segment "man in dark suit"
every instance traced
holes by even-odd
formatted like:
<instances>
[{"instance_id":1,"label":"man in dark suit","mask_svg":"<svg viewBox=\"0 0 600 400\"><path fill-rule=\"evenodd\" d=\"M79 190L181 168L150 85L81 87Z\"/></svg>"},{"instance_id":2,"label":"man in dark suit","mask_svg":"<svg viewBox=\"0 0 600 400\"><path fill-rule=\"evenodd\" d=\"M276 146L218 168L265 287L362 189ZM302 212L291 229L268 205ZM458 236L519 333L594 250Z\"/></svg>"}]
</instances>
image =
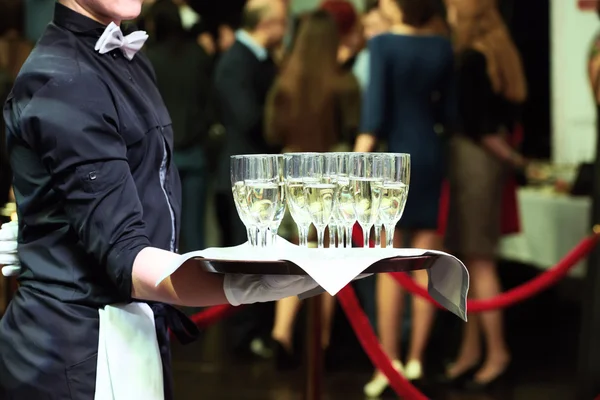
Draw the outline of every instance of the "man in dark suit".
<instances>
[{"instance_id":1,"label":"man in dark suit","mask_svg":"<svg viewBox=\"0 0 600 400\"><path fill-rule=\"evenodd\" d=\"M273 153L280 149L269 148L263 137L263 115L267 94L272 85L277 73L277 67L271 56L272 52L282 44L287 29L287 6L283 0L249 0L243 12L241 29L236 32L236 40L232 47L221 56L215 71L215 83L221 118L226 130L226 142L220 158L215 190L216 194L216 211L223 237L223 245L230 246L244 243L247 239L246 230L239 218L232 197L230 178L230 156L237 154ZM237 315L230 321L233 325L230 332L233 336L233 346L237 349L245 352L253 347L253 353L264 354L262 342L256 338L270 337L272 313L257 306L250 307Z\"/></svg>"}]
</instances>

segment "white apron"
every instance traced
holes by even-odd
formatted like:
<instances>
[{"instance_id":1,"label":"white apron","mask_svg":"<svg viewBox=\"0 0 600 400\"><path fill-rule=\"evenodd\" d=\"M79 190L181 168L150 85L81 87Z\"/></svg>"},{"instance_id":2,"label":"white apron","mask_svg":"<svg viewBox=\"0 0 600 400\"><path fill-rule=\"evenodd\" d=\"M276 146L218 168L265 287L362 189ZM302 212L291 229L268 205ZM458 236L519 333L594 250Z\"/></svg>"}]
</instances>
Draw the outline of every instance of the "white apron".
<instances>
[{"instance_id":1,"label":"white apron","mask_svg":"<svg viewBox=\"0 0 600 400\"><path fill-rule=\"evenodd\" d=\"M156 400L164 400L164 389L162 363L156 335L154 315L150 307L144 303L132 303L124 305L112 305L99 310L99 338L95 395L94 400L129 400L133 399Z\"/></svg>"}]
</instances>

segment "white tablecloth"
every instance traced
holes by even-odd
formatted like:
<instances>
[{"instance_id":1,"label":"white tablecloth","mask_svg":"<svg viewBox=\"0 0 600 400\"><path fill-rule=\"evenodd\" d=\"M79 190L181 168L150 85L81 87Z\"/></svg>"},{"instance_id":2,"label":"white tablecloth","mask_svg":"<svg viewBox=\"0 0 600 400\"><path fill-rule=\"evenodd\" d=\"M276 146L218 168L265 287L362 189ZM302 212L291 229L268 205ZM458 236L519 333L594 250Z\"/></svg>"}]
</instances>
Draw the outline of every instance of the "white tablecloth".
<instances>
[{"instance_id":1,"label":"white tablecloth","mask_svg":"<svg viewBox=\"0 0 600 400\"><path fill-rule=\"evenodd\" d=\"M555 194L547 191L530 188L521 188L518 193L518 201L520 209L521 226L522 230L520 234L508 236L501 241L499 256L505 260L514 261L544 269L552 267L572 249L582 239L591 233L590 223L591 199L587 197L577 197ZM584 260L571 271L571 276L582 277L585 273L586 264Z\"/></svg>"}]
</instances>

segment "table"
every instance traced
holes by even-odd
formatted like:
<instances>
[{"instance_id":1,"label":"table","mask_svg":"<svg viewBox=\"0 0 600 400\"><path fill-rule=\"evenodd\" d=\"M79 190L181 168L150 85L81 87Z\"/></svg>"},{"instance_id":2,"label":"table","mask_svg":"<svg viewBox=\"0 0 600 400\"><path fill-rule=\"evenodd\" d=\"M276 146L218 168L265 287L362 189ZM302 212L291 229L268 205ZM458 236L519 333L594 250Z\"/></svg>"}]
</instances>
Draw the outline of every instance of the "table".
<instances>
[{"instance_id":1,"label":"table","mask_svg":"<svg viewBox=\"0 0 600 400\"><path fill-rule=\"evenodd\" d=\"M526 187L519 189L518 196L522 233L508 236L501 240L499 252L499 257L505 260L514 261L543 269L551 268L585 237L591 234L590 222L591 204L591 197L576 197L568 195L554 193L549 189L542 189ZM571 270L570 276L580 278L585 276L586 266L584 260Z\"/></svg>"}]
</instances>

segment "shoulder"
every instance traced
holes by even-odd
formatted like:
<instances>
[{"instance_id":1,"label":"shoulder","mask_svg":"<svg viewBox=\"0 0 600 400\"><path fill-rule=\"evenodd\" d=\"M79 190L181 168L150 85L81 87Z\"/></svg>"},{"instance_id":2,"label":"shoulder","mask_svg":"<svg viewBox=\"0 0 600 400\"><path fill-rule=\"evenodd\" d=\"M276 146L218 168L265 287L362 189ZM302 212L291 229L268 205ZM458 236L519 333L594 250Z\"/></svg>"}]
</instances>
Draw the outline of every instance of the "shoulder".
<instances>
[{"instance_id":1,"label":"shoulder","mask_svg":"<svg viewBox=\"0 0 600 400\"><path fill-rule=\"evenodd\" d=\"M247 62L251 60L257 60L252 53L245 45L238 41L235 41L233 45L226 51L222 54L219 61L219 65L224 68L229 67L234 67L239 68L239 65L234 65L241 61Z\"/></svg>"},{"instance_id":2,"label":"shoulder","mask_svg":"<svg viewBox=\"0 0 600 400\"><path fill-rule=\"evenodd\" d=\"M15 81L11 97L18 102L22 109L29 101L39 95L41 91L47 95L51 93L55 96L70 95L66 91L78 91L86 93L90 97L100 96L102 92L89 90L100 87L106 88L101 81L95 68L88 62L83 61L79 56L77 46L68 42L72 39L66 34L54 33L49 35L50 27L35 47L24 64Z\"/></svg>"},{"instance_id":3,"label":"shoulder","mask_svg":"<svg viewBox=\"0 0 600 400\"><path fill-rule=\"evenodd\" d=\"M388 43L393 40L393 35L388 33L383 33L378 35L377 35L368 40L367 44L367 48L370 52L375 51L377 51L383 47Z\"/></svg>"},{"instance_id":4,"label":"shoulder","mask_svg":"<svg viewBox=\"0 0 600 400\"><path fill-rule=\"evenodd\" d=\"M217 62L214 73L217 84L222 81L229 79L244 79L254 74L258 61L248 49L243 44L236 42L231 48L221 55Z\"/></svg>"}]
</instances>

